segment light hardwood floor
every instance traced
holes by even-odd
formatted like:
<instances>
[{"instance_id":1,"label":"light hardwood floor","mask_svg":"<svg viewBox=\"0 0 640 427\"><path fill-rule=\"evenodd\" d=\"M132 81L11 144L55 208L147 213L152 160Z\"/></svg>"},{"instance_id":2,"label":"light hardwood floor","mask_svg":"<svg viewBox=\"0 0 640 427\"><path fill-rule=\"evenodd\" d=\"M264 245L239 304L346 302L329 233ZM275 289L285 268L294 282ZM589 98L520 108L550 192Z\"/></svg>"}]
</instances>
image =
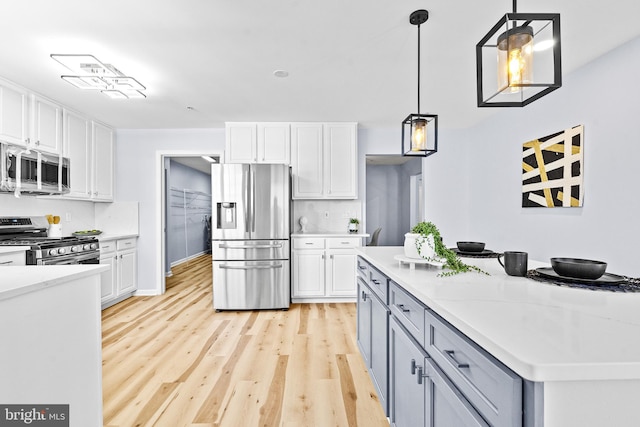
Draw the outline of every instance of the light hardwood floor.
<instances>
[{"instance_id":1,"label":"light hardwood floor","mask_svg":"<svg viewBox=\"0 0 640 427\"><path fill-rule=\"evenodd\" d=\"M215 312L212 308L211 269L210 255L191 261L189 268L174 270L174 276L168 281L166 295L153 297L133 297L102 312L104 425L110 427L154 426L305 427L344 426L389 427L357 347L355 334L356 304L293 304L289 311Z\"/></svg>"}]
</instances>

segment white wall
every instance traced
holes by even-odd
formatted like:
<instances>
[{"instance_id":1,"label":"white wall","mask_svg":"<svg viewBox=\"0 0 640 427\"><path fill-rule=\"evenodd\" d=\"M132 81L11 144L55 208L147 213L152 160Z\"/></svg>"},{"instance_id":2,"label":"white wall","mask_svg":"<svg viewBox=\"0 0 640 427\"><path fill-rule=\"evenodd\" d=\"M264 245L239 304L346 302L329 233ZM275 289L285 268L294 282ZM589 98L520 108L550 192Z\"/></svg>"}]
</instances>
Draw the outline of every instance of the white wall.
<instances>
[{"instance_id":1,"label":"white wall","mask_svg":"<svg viewBox=\"0 0 640 427\"><path fill-rule=\"evenodd\" d=\"M160 237L161 183L160 179L162 167L160 160L161 153L184 154L202 154L206 153L221 155L224 150L224 129L121 130L117 131L116 170L116 196L118 201L139 201L140 235L138 240L139 272L139 294L157 294L162 278L161 265L157 264L160 258L161 242Z\"/></svg>"},{"instance_id":2,"label":"white wall","mask_svg":"<svg viewBox=\"0 0 640 427\"><path fill-rule=\"evenodd\" d=\"M608 272L640 277L640 264L637 259L636 243L640 237L638 185L637 162L640 157L640 140L637 126L640 89L637 79L640 74L640 37L564 77L563 87L524 108L501 109L493 116L475 128L443 136L439 142L443 150L428 159L425 178L427 217L439 226L447 244L455 244L455 240L478 240L486 242L488 250L526 250L532 258L547 262L553 256L581 257L608 261ZM584 206L580 208L521 208L521 143L580 124L584 124ZM451 202L458 191L469 199L461 203Z\"/></svg>"}]
</instances>

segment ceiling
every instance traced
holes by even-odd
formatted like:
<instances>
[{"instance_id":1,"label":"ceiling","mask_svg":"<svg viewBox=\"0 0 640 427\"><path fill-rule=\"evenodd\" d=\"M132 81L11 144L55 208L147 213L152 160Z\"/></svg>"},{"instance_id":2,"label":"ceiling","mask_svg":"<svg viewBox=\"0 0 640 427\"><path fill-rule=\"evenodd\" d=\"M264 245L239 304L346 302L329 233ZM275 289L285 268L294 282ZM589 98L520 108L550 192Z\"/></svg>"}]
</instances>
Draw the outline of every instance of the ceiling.
<instances>
[{"instance_id":1,"label":"ceiling","mask_svg":"<svg viewBox=\"0 0 640 427\"><path fill-rule=\"evenodd\" d=\"M118 128L203 128L222 127L225 121L358 121L361 127L400 126L401 121L416 110L417 29L407 22L411 12L422 7L430 12L430 20L422 26L422 112L438 113L441 128L469 127L497 110L475 107L475 45L504 14L511 11L512 1L442 0L403 1L331 0L318 1L300 0L166 0L144 1L31 0L3 2L0 53L0 76ZM604 7L601 1L520 0L518 12L561 13L563 74L567 73L640 34L640 3L636 0L610 0ZM112 100L99 93L79 90L59 78L65 69L48 56L55 53L90 53L146 85L146 100ZM274 70L288 70L287 78L274 77Z\"/></svg>"}]
</instances>

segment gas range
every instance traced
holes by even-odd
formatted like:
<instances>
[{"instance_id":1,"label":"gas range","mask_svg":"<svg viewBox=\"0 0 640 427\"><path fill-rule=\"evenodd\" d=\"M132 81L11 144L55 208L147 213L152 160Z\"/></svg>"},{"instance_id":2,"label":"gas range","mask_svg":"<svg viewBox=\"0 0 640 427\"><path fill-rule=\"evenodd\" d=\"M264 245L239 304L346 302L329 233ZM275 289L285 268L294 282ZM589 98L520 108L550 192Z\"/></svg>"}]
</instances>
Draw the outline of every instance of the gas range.
<instances>
[{"instance_id":1,"label":"gas range","mask_svg":"<svg viewBox=\"0 0 640 427\"><path fill-rule=\"evenodd\" d=\"M26 253L26 261L28 265L95 264L99 263L99 240L94 236L51 238L47 237L48 222L45 217L0 217L0 245L29 246L30 248Z\"/></svg>"}]
</instances>

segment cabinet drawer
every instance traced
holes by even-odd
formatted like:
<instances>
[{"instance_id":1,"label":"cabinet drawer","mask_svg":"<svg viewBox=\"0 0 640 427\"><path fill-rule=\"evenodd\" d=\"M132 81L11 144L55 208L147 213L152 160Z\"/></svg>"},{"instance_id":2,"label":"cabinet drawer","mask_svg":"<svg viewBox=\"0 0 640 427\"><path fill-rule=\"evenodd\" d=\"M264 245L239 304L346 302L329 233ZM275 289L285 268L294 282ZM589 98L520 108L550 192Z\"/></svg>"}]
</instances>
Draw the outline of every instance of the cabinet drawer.
<instances>
[{"instance_id":1,"label":"cabinet drawer","mask_svg":"<svg viewBox=\"0 0 640 427\"><path fill-rule=\"evenodd\" d=\"M359 277L360 277L366 282L368 282L369 278L369 273L370 265L363 258L359 257L357 259L357 269Z\"/></svg>"},{"instance_id":2,"label":"cabinet drawer","mask_svg":"<svg viewBox=\"0 0 640 427\"><path fill-rule=\"evenodd\" d=\"M425 319L426 323L426 349L432 358L455 385L492 426L517 427L522 425L522 382L521 378L434 313L426 309Z\"/></svg>"},{"instance_id":3,"label":"cabinet drawer","mask_svg":"<svg viewBox=\"0 0 640 427\"><path fill-rule=\"evenodd\" d=\"M324 238L294 238L293 241L294 249L324 249Z\"/></svg>"},{"instance_id":4,"label":"cabinet drawer","mask_svg":"<svg viewBox=\"0 0 640 427\"><path fill-rule=\"evenodd\" d=\"M121 239L117 241L117 250L119 251L121 250L132 249L136 247L136 238L128 238L126 239Z\"/></svg>"},{"instance_id":5,"label":"cabinet drawer","mask_svg":"<svg viewBox=\"0 0 640 427\"><path fill-rule=\"evenodd\" d=\"M373 267L369 265L369 279L367 283L383 302L384 304L388 304L388 278L383 274Z\"/></svg>"},{"instance_id":6,"label":"cabinet drawer","mask_svg":"<svg viewBox=\"0 0 640 427\"><path fill-rule=\"evenodd\" d=\"M425 346L425 325L424 321L425 317L425 308L398 285L394 281L389 281L389 304L391 311L399 321L413 336L424 348Z\"/></svg>"},{"instance_id":7,"label":"cabinet drawer","mask_svg":"<svg viewBox=\"0 0 640 427\"><path fill-rule=\"evenodd\" d=\"M12 252L0 254L0 266L24 266L26 263L26 256L25 251L15 251L17 252Z\"/></svg>"},{"instance_id":8,"label":"cabinet drawer","mask_svg":"<svg viewBox=\"0 0 640 427\"><path fill-rule=\"evenodd\" d=\"M108 253L115 252L116 248L116 240L109 240L105 241L101 240L99 241L99 245L100 253L103 254Z\"/></svg>"},{"instance_id":9,"label":"cabinet drawer","mask_svg":"<svg viewBox=\"0 0 640 427\"><path fill-rule=\"evenodd\" d=\"M353 248L361 246L361 238L354 238L348 237L350 238L326 238L327 248Z\"/></svg>"}]
</instances>

